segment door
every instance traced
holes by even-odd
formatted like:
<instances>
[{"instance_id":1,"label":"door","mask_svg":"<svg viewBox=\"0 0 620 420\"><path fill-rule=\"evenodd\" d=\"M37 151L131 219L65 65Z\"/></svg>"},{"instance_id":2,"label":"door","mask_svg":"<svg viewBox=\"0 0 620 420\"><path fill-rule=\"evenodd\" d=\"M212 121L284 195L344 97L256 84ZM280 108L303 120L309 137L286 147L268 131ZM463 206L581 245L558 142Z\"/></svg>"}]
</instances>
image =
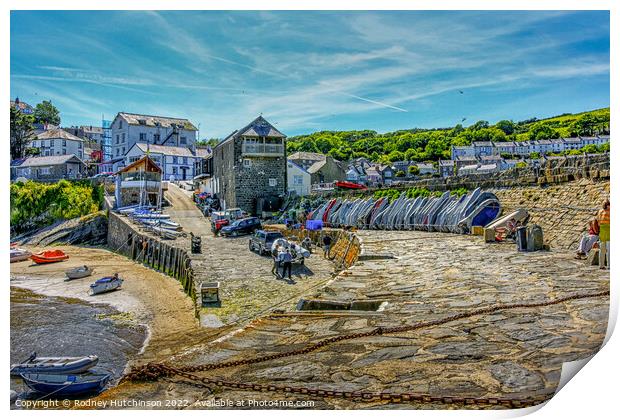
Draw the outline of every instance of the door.
<instances>
[{"instance_id":1,"label":"door","mask_svg":"<svg viewBox=\"0 0 620 420\"><path fill-rule=\"evenodd\" d=\"M186 179L187 168L182 166L181 171L182 180L186 180L187 178Z\"/></svg>"}]
</instances>

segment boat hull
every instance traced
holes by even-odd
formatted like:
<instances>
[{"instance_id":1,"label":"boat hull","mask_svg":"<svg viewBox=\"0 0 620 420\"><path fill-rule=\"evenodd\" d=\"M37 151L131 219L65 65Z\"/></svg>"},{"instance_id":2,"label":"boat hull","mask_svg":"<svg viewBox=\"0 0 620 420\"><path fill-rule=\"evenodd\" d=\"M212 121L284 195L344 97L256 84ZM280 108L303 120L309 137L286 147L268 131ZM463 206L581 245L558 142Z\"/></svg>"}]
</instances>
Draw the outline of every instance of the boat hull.
<instances>
[{"instance_id":1,"label":"boat hull","mask_svg":"<svg viewBox=\"0 0 620 420\"><path fill-rule=\"evenodd\" d=\"M46 251L41 253L30 255L30 259L37 264L46 264L60 262L67 260L70 257L61 251L57 250L55 251Z\"/></svg>"},{"instance_id":2,"label":"boat hull","mask_svg":"<svg viewBox=\"0 0 620 420\"><path fill-rule=\"evenodd\" d=\"M11 366L10 373L13 376L18 376L25 373L56 374L76 374L83 373L96 366L99 360L97 356L92 355L87 357L73 358L52 357L44 358L36 358L26 363L15 364Z\"/></svg>"},{"instance_id":3,"label":"boat hull","mask_svg":"<svg viewBox=\"0 0 620 420\"><path fill-rule=\"evenodd\" d=\"M44 374L21 374L22 378L28 387L35 392L48 395L49 393L55 396L73 396L100 393L102 391L110 378L110 374L84 375L66 375Z\"/></svg>"}]
</instances>

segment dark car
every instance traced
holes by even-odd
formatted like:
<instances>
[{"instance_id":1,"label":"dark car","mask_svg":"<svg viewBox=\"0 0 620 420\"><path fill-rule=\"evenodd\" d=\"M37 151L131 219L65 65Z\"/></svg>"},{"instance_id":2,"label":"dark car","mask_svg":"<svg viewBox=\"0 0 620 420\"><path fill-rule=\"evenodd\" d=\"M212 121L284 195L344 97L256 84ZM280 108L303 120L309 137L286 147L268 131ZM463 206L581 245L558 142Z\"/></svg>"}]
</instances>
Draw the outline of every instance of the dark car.
<instances>
[{"instance_id":1,"label":"dark car","mask_svg":"<svg viewBox=\"0 0 620 420\"><path fill-rule=\"evenodd\" d=\"M243 219L237 220L233 222L226 226L222 227L220 231L220 235L225 236L238 236L246 234L250 234L262 227L260 219L257 217L251 217Z\"/></svg>"},{"instance_id":2,"label":"dark car","mask_svg":"<svg viewBox=\"0 0 620 420\"><path fill-rule=\"evenodd\" d=\"M250 238L249 243L249 247L250 251L257 252L261 255L266 254L271 252L271 248L274 241L279 238L283 238L283 234L278 231L271 231L257 230L255 235Z\"/></svg>"}]
</instances>

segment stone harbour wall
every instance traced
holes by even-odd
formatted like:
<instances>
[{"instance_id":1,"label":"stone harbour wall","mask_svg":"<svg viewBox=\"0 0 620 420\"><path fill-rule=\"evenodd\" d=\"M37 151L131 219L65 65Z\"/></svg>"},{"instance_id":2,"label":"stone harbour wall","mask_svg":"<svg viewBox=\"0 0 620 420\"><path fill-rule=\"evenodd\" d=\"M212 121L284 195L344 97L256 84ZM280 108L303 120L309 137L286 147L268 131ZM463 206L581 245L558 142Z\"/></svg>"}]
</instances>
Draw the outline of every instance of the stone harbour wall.
<instances>
[{"instance_id":1,"label":"stone harbour wall","mask_svg":"<svg viewBox=\"0 0 620 420\"><path fill-rule=\"evenodd\" d=\"M503 208L503 214L507 214L519 208L527 209L531 216L530 224L535 223L542 227L546 243L552 247L565 249L576 248L582 233L587 231L588 221L595 216L605 199L609 198L610 186L609 180L600 180L588 178L581 178L580 180L559 184L510 188L491 189L497 195Z\"/></svg>"}]
</instances>

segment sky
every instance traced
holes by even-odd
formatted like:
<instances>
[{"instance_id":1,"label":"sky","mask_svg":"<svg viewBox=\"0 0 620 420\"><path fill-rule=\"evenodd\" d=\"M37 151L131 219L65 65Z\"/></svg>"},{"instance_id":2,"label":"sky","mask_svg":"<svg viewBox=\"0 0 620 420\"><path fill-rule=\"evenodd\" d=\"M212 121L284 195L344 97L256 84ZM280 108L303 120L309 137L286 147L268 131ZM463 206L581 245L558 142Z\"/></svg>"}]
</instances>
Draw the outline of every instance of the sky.
<instances>
[{"instance_id":1,"label":"sky","mask_svg":"<svg viewBox=\"0 0 620 420\"><path fill-rule=\"evenodd\" d=\"M101 125L102 115L111 120L120 111L190 119L200 129L199 138L222 138L261 115L289 136L324 130L371 130L386 132L400 129L450 127L462 122L466 126L477 121L519 120L585 111L609 106L609 11L401 11L397 12L271 11L11 11L10 93L31 105L50 99L61 111L62 125Z\"/></svg>"}]
</instances>

